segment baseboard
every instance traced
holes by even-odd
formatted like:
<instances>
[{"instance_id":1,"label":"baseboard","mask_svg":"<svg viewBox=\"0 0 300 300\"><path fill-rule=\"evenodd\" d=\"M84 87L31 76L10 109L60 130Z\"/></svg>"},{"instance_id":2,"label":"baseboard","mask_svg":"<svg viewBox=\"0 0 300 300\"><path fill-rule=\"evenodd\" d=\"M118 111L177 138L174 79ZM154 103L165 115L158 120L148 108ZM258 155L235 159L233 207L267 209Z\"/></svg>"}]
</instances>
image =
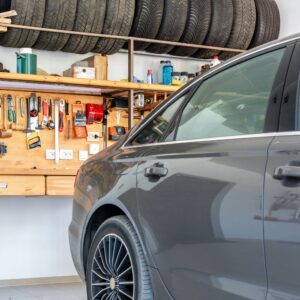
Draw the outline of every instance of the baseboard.
<instances>
[{"instance_id":1,"label":"baseboard","mask_svg":"<svg viewBox=\"0 0 300 300\"><path fill-rule=\"evenodd\" d=\"M37 285L58 284L73 283L77 283L82 282L79 276L63 276L61 277L50 277L36 278L22 279L4 280L0 280L0 287L7 287L20 286Z\"/></svg>"}]
</instances>

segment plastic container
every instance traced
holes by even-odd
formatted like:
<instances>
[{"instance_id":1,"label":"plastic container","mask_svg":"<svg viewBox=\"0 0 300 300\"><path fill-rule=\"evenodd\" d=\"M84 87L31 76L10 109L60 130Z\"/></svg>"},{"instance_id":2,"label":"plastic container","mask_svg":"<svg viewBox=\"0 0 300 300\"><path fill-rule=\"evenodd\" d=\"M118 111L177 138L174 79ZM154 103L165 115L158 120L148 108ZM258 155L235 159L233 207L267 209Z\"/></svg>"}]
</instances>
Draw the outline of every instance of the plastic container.
<instances>
[{"instance_id":1,"label":"plastic container","mask_svg":"<svg viewBox=\"0 0 300 300\"><path fill-rule=\"evenodd\" d=\"M177 85L175 86L181 85L181 73L179 72L172 72L172 85Z\"/></svg>"},{"instance_id":2,"label":"plastic container","mask_svg":"<svg viewBox=\"0 0 300 300\"><path fill-rule=\"evenodd\" d=\"M166 63L163 67L163 84L166 85L172 85L172 75L174 68L170 60L168 61L166 61Z\"/></svg>"},{"instance_id":3,"label":"plastic container","mask_svg":"<svg viewBox=\"0 0 300 300\"><path fill-rule=\"evenodd\" d=\"M193 73L189 73L188 76L188 80L189 82L195 79L196 75Z\"/></svg>"},{"instance_id":4,"label":"plastic container","mask_svg":"<svg viewBox=\"0 0 300 300\"><path fill-rule=\"evenodd\" d=\"M16 53L17 57L17 73L22 74L37 74L37 56L34 54L33 53L31 48L21 48L20 51L20 53Z\"/></svg>"},{"instance_id":5,"label":"plastic container","mask_svg":"<svg viewBox=\"0 0 300 300\"><path fill-rule=\"evenodd\" d=\"M180 80L183 85L187 84L188 82L188 72L181 72Z\"/></svg>"},{"instance_id":6,"label":"plastic container","mask_svg":"<svg viewBox=\"0 0 300 300\"><path fill-rule=\"evenodd\" d=\"M212 60L210 65L212 66L210 67L214 67L222 63L220 62L222 61L220 61L218 56L214 56L213 60Z\"/></svg>"},{"instance_id":7,"label":"plastic container","mask_svg":"<svg viewBox=\"0 0 300 300\"><path fill-rule=\"evenodd\" d=\"M160 65L158 71L158 75L157 73L158 78L156 79L158 79L158 83L161 84L163 84L163 68L165 64L166 66L166 61L162 61L164 60L160 61Z\"/></svg>"},{"instance_id":8,"label":"plastic container","mask_svg":"<svg viewBox=\"0 0 300 300\"><path fill-rule=\"evenodd\" d=\"M149 84L153 84L154 83L153 72L152 70L148 70L147 75L147 83Z\"/></svg>"}]
</instances>

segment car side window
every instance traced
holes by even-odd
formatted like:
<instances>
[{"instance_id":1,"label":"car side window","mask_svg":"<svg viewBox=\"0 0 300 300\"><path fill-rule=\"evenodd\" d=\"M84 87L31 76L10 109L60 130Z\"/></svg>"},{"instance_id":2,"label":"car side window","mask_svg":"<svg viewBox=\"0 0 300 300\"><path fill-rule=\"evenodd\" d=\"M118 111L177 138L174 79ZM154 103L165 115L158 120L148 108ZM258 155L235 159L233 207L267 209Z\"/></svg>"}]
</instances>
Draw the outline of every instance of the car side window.
<instances>
[{"instance_id":1,"label":"car side window","mask_svg":"<svg viewBox=\"0 0 300 300\"><path fill-rule=\"evenodd\" d=\"M161 113L152 119L140 133L138 133L136 137L131 141L130 145L136 145L151 144L160 142L169 126L172 119L174 115L177 111L184 100L187 94L181 97L171 104Z\"/></svg>"},{"instance_id":2,"label":"car side window","mask_svg":"<svg viewBox=\"0 0 300 300\"><path fill-rule=\"evenodd\" d=\"M239 64L217 74L203 82L200 87L193 96L183 111L177 131L176 138L177 141L223 137L263 133L264 129L267 109L272 88L285 49L280 49L254 58Z\"/></svg>"}]
</instances>

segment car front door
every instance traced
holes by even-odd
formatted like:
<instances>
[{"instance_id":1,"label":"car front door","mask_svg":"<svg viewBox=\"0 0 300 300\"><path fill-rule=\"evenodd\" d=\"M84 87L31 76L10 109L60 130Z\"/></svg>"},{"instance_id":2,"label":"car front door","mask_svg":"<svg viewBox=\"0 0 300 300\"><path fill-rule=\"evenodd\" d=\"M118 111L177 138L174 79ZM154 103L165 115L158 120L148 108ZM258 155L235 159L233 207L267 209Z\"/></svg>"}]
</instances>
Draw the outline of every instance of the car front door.
<instances>
[{"instance_id":1,"label":"car front door","mask_svg":"<svg viewBox=\"0 0 300 300\"><path fill-rule=\"evenodd\" d=\"M275 125L279 114L280 100L290 54L284 47L246 60L223 70L204 80L187 102L181 106L174 131L172 126L165 142L150 143L160 130L164 119L159 116L137 135L130 145L134 147L144 147L145 151L143 157L139 158L137 181L137 196L140 221L143 228L143 238L152 255L163 281L173 297L178 300L194 299L235 300L248 299L265 300L267 285L263 238L263 184L267 158L267 150L274 136Z\"/></svg>"},{"instance_id":2,"label":"car front door","mask_svg":"<svg viewBox=\"0 0 300 300\"><path fill-rule=\"evenodd\" d=\"M298 44L295 50L288 75L280 120L280 131L270 146L269 153L265 184L265 197L264 220L266 255L266 263L268 274L269 287L268 300L300 300L300 190L300 84L299 76L300 64L300 45Z\"/></svg>"}]
</instances>

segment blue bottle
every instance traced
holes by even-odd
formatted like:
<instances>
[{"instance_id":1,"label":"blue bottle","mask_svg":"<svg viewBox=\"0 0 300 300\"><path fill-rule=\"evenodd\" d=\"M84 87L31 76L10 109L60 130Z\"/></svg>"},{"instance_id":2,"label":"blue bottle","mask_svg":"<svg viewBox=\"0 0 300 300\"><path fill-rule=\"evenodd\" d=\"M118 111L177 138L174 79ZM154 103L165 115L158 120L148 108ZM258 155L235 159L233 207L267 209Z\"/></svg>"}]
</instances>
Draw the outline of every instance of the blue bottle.
<instances>
[{"instance_id":1,"label":"blue bottle","mask_svg":"<svg viewBox=\"0 0 300 300\"><path fill-rule=\"evenodd\" d=\"M163 84L166 85L172 85L172 74L174 70L174 68L170 60L168 60L167 62L166 60L166 64L163 67Z\"/></svg>"}]
</instances>

